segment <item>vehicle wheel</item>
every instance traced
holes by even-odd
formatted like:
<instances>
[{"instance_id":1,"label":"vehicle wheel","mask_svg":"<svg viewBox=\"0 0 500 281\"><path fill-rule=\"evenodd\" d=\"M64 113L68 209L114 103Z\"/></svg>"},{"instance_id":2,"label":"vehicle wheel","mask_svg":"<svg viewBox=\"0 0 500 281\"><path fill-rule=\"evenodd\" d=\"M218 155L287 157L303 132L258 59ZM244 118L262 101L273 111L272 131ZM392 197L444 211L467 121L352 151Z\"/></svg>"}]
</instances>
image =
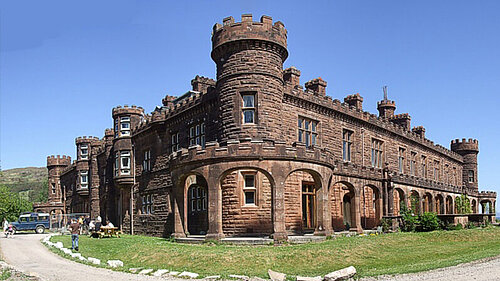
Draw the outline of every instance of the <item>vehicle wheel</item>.
<instances>
[{"instance_id":1,"label":"vehicle wheel","mask_svg":"<svg viewBox=\"0 0 500 281\"><path fill-rule=\"evenodd\" d=\"M42 226L37 226L35 232L38 234L43 234L45 230L46 229Z\"/></svg>"}]
</instances>

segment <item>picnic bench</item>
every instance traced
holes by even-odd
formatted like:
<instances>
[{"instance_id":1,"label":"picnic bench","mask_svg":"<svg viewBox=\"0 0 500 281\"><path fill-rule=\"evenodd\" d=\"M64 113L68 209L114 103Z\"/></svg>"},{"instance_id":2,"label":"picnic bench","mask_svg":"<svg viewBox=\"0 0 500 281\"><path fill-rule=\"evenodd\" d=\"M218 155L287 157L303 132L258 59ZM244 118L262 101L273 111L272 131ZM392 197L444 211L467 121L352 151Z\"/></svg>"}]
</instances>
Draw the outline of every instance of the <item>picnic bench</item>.
<instances>
[{"instance_id":1,"label":"picnic bench","mask_svg":"<svg viewBox=\"0 0 500 281\"><path fill-rule=\"evenodd\" d=\"M115 227L101 226L100 231L97 232L99 236L99 238L110 237L116 237L120 238L120 234L122 234L122 232L118 230L118 227Z\"/></svg>"}]
</instances>

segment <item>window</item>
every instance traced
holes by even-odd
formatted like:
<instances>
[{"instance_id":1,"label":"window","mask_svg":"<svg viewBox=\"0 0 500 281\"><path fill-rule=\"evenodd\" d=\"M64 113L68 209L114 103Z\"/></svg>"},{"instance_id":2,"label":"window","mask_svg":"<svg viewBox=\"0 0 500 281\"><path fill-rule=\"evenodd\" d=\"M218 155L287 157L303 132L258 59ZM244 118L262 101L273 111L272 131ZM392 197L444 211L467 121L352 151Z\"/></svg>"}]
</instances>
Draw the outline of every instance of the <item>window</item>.
<instances>
[{"instance_id":1,"label":"window","mask_svg":"<svg viewBox=\"0 0 500 281\"><path fill-rule=\"evenodd\" d=\"M426 164L427 164L426 156L422 156L421 159L421 176L424 178L428 177L427 176L427 168Z\"/></svg>"},{"instance_id":2,"label":"window","mask_svg":"<svg viewBox=\"0 0 500 281\"><path fill-rule=\"evenodd\" d=\"M351 156L352 140L352 136L353 132L349 130L344 129L343 132L343 161L348 162L352 161L351 160Z\"/></svg>"},{"instance_id":3,"label":"window","mask_svg":"<svg viewBox=\"0 0 500 281\"><path fill-rule=\"evenodd\" d=\"M410 167L410 174L411 176L415 176L416 157L417 153L415 152L411 152Z\"/></svg>"},{"instance_id":4,"label":"window","mask_svg":"<svg viewBox=\"0 0 500 281\"><path fill-rule=\"evenodd\" d=\"M142 214L152 214L154 213L153 206L153 197L151 194L147 194L149 195L142 196Z\"/></svg>"},{"instance_id":5,"label":"window","mask_svg":"<svg viewBox=\"0 0 500 281\"><path fill-rule=\"evenodd\" d=\"M120 174L123 175L129 175L130 173L130 151L121 151L120 153L121 165Z\"/></svg>"},{"instance_id":6,"label":"window","mask_svg":"<svg viewBox=\"0 0 500 281\"><path fill-rule=\"evenodd\" d=\"M446 179L446 183L449 184L450 184L449 166L448 164L445 164L444 171Z\"/></svg>"},{"instance_id":7,"label":"window","mask_svg":"<svg viewBox=\"0 0 500 281\"><path fill-rule=\"evenodd\" d=\"M195 145L199 145L205 148L205 125L203 121L202 123L195 125L191 126L189 129L189 145L191 146Z\"/></svg>"},{"instance_id":8,"label":"window","mask_svg":"<svg viewBox=\"0 0 500 281\"><path fill-rule=\"evenodd\" d=\"M400 174L402 174L404 173L404 169L405 151L406 151L405 148L400 147L398 151L398 169Z\"/></svg>"},{"instance_id":9,"label":"window","mask_svg":"<svg viewBox=\"0 0 500 281\"><path fill-rule=\"evenodd\" d=\"M144 153L143 167L143 171L151 171L151 161L150 150L146 150Z\"/></svg>"},{"instance_id":10,"label":"window","mask_svg":"<svg viewBox=\"0 0 500 281\"><path fill-rule=\"evenodd\" d=\"M80 158L83 160L88 159L88 145L81 145L80 148Z\"/></svg>"},{"instance_id":11,"label":"window","mask_svg":"<svg viewBox=\"0 0 500 281\"><path fill-rule=\"evenodd\" d=\"M475 181L474 178L474 171L470 170L468 172L468 181L469 183L473 183Z\"/></svg>"},{"instance_id":12,"label":"window","mask_svg":"<svg viewBox=\"0 0 500 281\"><path fill-rule=\"evenodd\" d=\"M119 174L119 167L120 169L119 162L119 152L115 152L115 159L114 168L115 176L118 176Z\"/></svg>"},{"instance_id":13,"label":"window","mask_svg":"<svg viewBox=\"0 0 500 281\"><path fill-rule=\"evenodd\" d=\"M439 181L439 165L440 165L439 161L435 160L434 163L433 172L434 170L433 175L434 173L434 179L435 181Z\"/></svg>"},{"instance_id":14,"label":"window","mask_svg":"<svg viewBox=\"0 0 500 281\"><path fill-rule=\"evenodd\" d=\"M193 212L203 211L207 210L207 202L206 189L202 187L198 186L192 186L190 189L189 199L190 201L190 211Z\"/></svg>"},{"instance_id":15,"label":"window","mask_svg":"<svg viewBox=\"0 0 500 281\"><path fill-rule=\"evenodd\" d=\"M55 183L51 183L51 188L52 194L55 194L56 192L56 188Z\"/></svg>"},{"instance_id":16,"label":"window","mask_svg":"<svg viewBox=\"0 0 500 281\"><path fill-rule=\"evenodd\" d=\"M244 180L243 184L244 204L245 205L256 205L256 174L254 173L245 173L247 174L243 174L243 180Z\"/></svg>"},{"instance_id":17,"label":"window","mask_svg":"<svg viewBox=\"0 0 500 281\"><path fill-rule=\"evenodd\" d=\"M381 168L382 168L383 154L383 142L377 139L372 139L372 167Z\"/></svg>"},{"instance_id":18,"label":"window","mask_svg":"<svg viewBox=\"0 0 500 281\"><path fill-rule=\"evenodd\" d=\"M243 124L254 124L256 123L255 112L256 111L255 104L255 95L253 94L244 94L242 95L243 105L242 109L243 117Z\"/></svg>"},{"instance_id":19,"label":"window","mask_svg":"<svg viewBox=\"0 0 500 281\"><path fill-rule=\"evenodd\" d=\"M130 134L130 117L121 117L120 120L120 135L123 136L129 136Z\"/></svg>"},{"instance_id":20,"label":"window","mask_svg":"<svg viewBox=\"0 0 500 281\"><path fill-rule=\"evenodd\" d=\"M81 171L80 174L80 184L81 188L88 188L88 171Z\"/></svg>"},{"instance_id":21,"label":"window","mask_svg":"<svg viewBox=\"0 0 500 281\"><path fill-rule=\"evenodd\" d=\"M119 124L118 119L115 119L114 122L115 122L114 127L114 135L116 139L119 135Z\"/></svg>"},{"instance_id":22,"label":"window","mask_svg":"<svg viewBox=\"0 0 500 281\"><path fill-rule=\"evenodd\" d=\"M317 121L302 117L298 117L298 141L302 143L304 143L307 148L317 145L318 139L318 121Z\"/></svg>"},{"instance_id":23,"label":"window","mask_svg":"<svg viewBox=\"0 0 500 281\"><path fill-rule=\"evenodd\" d=\"M172 153L178 151L179 149L179 145L178 141L179 139L179 135L178 133L174 133L173 135L172 133L171 140L171 151Z\"/></svg>"},{"instance_id":24,"label":"window","mask_svg":"<svg viewBox=\"0 0 500 281\"><path fill-rule=\"evenodd\" d=\"M457 171L456 167L453 167L453 185L457 185Z\"/></svg>"}]
</instances>

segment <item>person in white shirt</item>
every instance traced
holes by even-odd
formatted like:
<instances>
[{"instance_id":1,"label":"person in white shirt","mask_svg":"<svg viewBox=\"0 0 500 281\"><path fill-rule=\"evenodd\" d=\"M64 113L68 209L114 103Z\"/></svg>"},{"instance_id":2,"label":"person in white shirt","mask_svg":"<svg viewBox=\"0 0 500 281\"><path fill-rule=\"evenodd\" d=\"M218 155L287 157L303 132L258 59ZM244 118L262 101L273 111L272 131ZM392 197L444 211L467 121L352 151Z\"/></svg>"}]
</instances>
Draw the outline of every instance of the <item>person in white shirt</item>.
<instances>
[{"instance_id":1,"label":"person in white shirt","mask_svg":"<svg viewBox=\"0 0 500 281\"><path fill-rule=\"evenodd\" d=\"M114 226L108 219L107 224L106 226L109 227L114 227Z\"/></svg>"}]
</instances>

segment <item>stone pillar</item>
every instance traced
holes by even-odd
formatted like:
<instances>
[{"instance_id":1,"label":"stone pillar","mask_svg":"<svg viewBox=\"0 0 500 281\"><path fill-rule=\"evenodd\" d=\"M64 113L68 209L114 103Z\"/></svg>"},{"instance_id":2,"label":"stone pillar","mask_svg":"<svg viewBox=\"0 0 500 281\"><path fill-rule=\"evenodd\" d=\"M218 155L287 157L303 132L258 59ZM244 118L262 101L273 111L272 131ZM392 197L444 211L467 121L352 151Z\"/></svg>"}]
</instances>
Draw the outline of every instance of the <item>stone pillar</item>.
<instances>
[{"instance_id":1,"label":"stone pillar","mask_svg":"<svg viewBox=\"0 0 500 281\"><path fill-rule=\"evenodd\" d=\"M322 186L318 189L317 194L317 225L315 230L314 235L328 236L333 234L333 229L331 219L331 206L329 198L328 185L328 181L324 179L321 184Z\"/></svg>"},{"instance_id":2,"label":"stone pillar","mask_svg":"<svg viewBox=\"0 0 500 281\"><path fill-rule=\"evenodd\" d=\"M274 241L279 243L285 241L287 241L288 237L285 226L285 212L284 205L285 207L284 189L285 177L277 177L275 181L275 185L272 191L272 207L273 229L273 237Z\"/></svg>"},{"instance_id":3,"label":"stone pillar","mask_svg":"<svg viewBox=\"0 0 500 281\"><path fill-rule=\"evenodd\" d=\"M208 214L209 228L205 239L210 239L219 240L224 238L224 235L222 225L222 192L218 176L213 175L207 178L208 188L208 195L209 201L208 208Z\"/></svg>"},{"instance_id":4,"label":"stone pillar","mask_svg":"<svg viewBox=\"0 0 500 281\"><path fill-rule=\"evenodd\" d=\"M388 208L387 216L394 216L394 188L391 182L386 182L386 186L388 191L388 195L387 210ZM399 200L405 200L403 199L399 198L401 199Z\"/></svg>"},{"instance_id":5,"label":"stone pillar","mask_svg":"<svg viewBox=\"0 0 500 281\"><path fill-rule=\"evenodd\" d=\"M355 193L355 198L354 202L355 210L355 226L358 233L362 233L363 231L363 229L361 225L361 212L360 207L361 201L360 197L360 193L359 191Z\"/></svg>"},{"instance_id":6,"label":"stone pillar","mask_svg":"<svg viewBox=\"0 0 500 281\"><path fill-rule=\"evenodd\" d=\"M424 197L420 198L419 199L419 207L418 205L419 209L418 212L421 216L422 215L424 211L423 204L425 199L424 198Z\"/></svg>"}]
</instances>

